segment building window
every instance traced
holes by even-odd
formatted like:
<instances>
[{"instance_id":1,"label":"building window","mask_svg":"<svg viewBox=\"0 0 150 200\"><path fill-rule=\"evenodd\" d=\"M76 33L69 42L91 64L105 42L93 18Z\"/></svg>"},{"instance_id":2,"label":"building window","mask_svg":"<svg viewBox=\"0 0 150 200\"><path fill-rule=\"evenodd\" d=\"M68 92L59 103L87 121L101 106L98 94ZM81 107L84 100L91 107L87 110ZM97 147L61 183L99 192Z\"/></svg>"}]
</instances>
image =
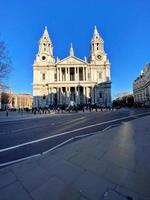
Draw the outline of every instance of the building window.
<instances>
[{"instance_id":1,"label":"building window","mask_svg":"<svg viewBox=\"0 0 150 200\"><path fill-rule=\"evenodd\" d=\"M99 43L97 43L97 50L99 50Z\"/></svg>"},{"instance_id":2,"label":"building window","mask_svg":"<svg viewBox=\"0 0 150 200\"><path fill-rule=\"evenodd\" d=\"M42 80L45 80L45 73L43 73L42 76Z\"/></svg>"},{"instance_id":3,"label":"building window","mask_svg":"<svg viewBox=\"0 0 150 200\"><path fill-rule=\"evenodd\" d=\"M106 80L107 81L109 81L109 77L107 75Z\"/></svg>"},{"instance_id":4,"label":"building window","mask_svg":"<svg viewBox=\"0 0 150 200\"><path fill-rule=\"evenodd\" d=\"M90 77L91 79L90 73L88 73L88 80L90 80Z\"/></svg>"},{"instance_id":5,"label":"building window","mask_svg":"<svg viewBox=\"0 0 150 200\"><path fill-rule=\"evenodd\" d=\"M100 71L99 73L99 79L103 78L102 77L102 73Z\"/></svg>"},{"instance_id":6,"label":"building window","mask_svg":"<svg viewBox=\"0 0 150 200\"><path fill-rule=\"evenodd\" d=\"M57 81L57 74L55 72L54 76L54 80Z\"/></svg>"},{"instance_id":7,"label":"building window","mask_svg":"<svg viewBox=\"0 0 150 200\"><path fill-rule=\"evenodd\" d=\"M102 98L102 92L99 93L99 98Z\"/></svg>"}]
</instances>

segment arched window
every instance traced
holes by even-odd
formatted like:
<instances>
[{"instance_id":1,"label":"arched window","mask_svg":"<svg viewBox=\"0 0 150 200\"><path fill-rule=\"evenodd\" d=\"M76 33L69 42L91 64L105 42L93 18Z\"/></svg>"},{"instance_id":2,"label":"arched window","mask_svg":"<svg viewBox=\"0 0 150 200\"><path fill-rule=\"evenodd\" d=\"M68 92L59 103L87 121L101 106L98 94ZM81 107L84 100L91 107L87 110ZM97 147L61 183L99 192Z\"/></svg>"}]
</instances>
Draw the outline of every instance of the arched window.
<instances>
[{"instance_id":1,"label":"arched window","mask_svg":"<svg viewBox=\"0 0 150 200\"><path fill-rule=\"evenodd\" d=\"M42 80L45 80L45 73L43 73L42 76Z\"/></svg>"},{"instance_id":2,"label":"arched window","mask_svg":"<svg viewBox=\"0 0 150 200\"><path fill-rule=\"evenodd\" d=\"M94 51L94 44L92 44L92 47Z\"/></svg>"},{"instance_id":3,"label":"arched window","mask_svg":"<svg viewBox=\"0 0 150 200\"><path fill-rule=\"evenodd\" d=\"M99 43L97 43L97 50L99 50Z\"/></svg>"}]
</instances>

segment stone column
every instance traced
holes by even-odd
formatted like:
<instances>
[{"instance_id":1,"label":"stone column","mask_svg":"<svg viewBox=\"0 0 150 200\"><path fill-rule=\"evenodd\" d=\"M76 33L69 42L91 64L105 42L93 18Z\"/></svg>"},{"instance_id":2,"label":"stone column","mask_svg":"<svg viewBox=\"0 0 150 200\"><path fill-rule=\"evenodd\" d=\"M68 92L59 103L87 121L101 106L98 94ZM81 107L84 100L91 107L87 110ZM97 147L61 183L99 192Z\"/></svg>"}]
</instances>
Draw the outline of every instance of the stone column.
<instances>
[{"instance_id":1,"label":"stone column","mask_svg":"<svg viewBox=\"0 0 150 200\"><path fill-rule=\"evenodd\" d=\"M87 104L87 87L85 87L85 104Z\"/></svg>"},{"instance_id":2,"label":"stone column","mask_svg":"<svg viewBox=\"0 0 150 200\"><path fill-rule=\"evenodd\" d=\"M66 80L68 83L69 79L68 74L69 70L67 66L66 71Z\"/></svg>"},{"instance_id":3,"label":"stone column","mask_svg":"<svg viewBox=\"0 0 150 200\"><path fill-rule=\"evenodd\" d=\"M85 77L84 68L83 66L83 81L85 81Z\"/></svg>"},{"instance_id":4,"label":"stone column","mask_svg":"<svg viewBox=\"0 0 150 200\"><path fill-rule=\"evenodd\" d=\"M63 96L62 91L62 87L60 87L60 104L62 104L62 100Z\"/></svg>"},{"instance_id":5,"label":"stone column","mask_svg":"<svg viewBox=\"0 0 150 200\"><path fill-rule=\"evenodd\" d=\"M70 81L70 66L68 69L68 81Z\"/></svg>"},{"instance_id":6,"label":"stone column","mask_svg":"<svg viewBox=\"0 0 150 200\"><path fill-rule=\"evenodd\" d=\"M75 72L75 81L77 81L77 67L74 68Z\"/></svg>"},{"instance_id":7,"label":"stone column","mask_svg":"<svg viewBox=\"0 0 150 200\"><path fill-rule=\"evenodd\" d=\"M60 66L60 81L62 81L62 68Z\"/></svg>"},{"instance_id":8,"label":"stone column","mask_svg":"<svg viewBox=\"0 0 150 200\"><path fill-rule=\"evenodd\" d=\"M51 102L53 101L51 101L52 97L52 93L51 90L53 89L49 88L49 103L51 106Z\"/></svg>"},{"instance_id":9,"label":"stone column","mask_svg":"<svg viewBox=\"0 0 150 200\"><path fill-rule=\"evenodd\" d=\"M88 80L87 67L85 67L85 71L86 81Z\"/></svg>"},{"instance_id":10,"label":"stone column","mask_svg":"<svg viewBox=\"0 0 150 200\"><path fill-rule=\"evenodd\" d=\"M83 102L85 105L85 87L83 87Z\"/></svg>"},{"instance_id":11,"label":"stone column","mask_svg":"<svg viewBox=\"0 0 150 200\"><path fill-rule=\"evenodd\" d=\"M60 80L60 67L59 69L59 82Z\"/></svg>"},{"instance_id":12,"label":"stone column","mask_svg":"<svg viewBox=\"0 0 150 200\"><path fill-rule=\"evenodd\" d=\"M67 104L67 87L65 87L65 104Z\"/></svg>"},{"instance_id":13,"label":"stone column","mask_svg":"<svg viewBox=\"0 0 150 200\"><path fill-rule=\"evenodd\" d=\"M84 67L84 80L85 82L87 78L86 75L86 67Z\"/></svg>"},{"instance_id":14,"label":"stone column","mask_svg":"<svg viewBox=\"0 0 150 200\"><path fill-rule=\"evenodd\" d=\"M54 99L53 95L54 97L53 92L53 88L51 88L50 92L51 90L50 95L51 97L50 102L51 106L53 103L53 97Z\"/></svg>"},{"instance_id":15,"label":"stone column","mask_svg":"<svg viewBox=\"0 0 150 200\"><path fill-rule=\"evenodd\" d=\"M77 106L77 87L75 87L75 102Z\"/></svg>"},{"instance_id":16,"label":"stone column","mask_svg":"<svg viewBox=\"0 0 150 200\"><path fill-rule=\"evenodd\" d=\"M92 99L91 103L94 104L94 87L92 85L91 90L91 97Z\"/></svg>"},{"instance_id":17,"label":"stone column","mask_svg":"<svg viewBox=\"0 0 150 200\"><path fill-rule=\"evenodd\" d=\"M79 81L79 67L77 67L77 81Z\"/></svg>"},{"instance_id":18,"label":"stone column","mask_svg":"<svg viewBox=\"0 0 150 200\"><path fill-rule=\"evenodd\" d=\"M70 87L68 89L68 95L69 93L68 97L69 97L68 99L70 103Z\"/></svg>"},{"instance_id":19,"label":"stone column","mask_svg":"<svg viewBox=\"0 0 150 200\"><path fill-rule=\"evenodd\" d=\"M60 104L60 89L61 88L57 87L57 104Z\"/></svg>"},{"instance_id":20,"label":"stone column","mask_svg":"<svg viewBox=\"0 0 150 200\"><path fill-rule=\"evenodd\" d=\"M65 68L65 81L67 81L67 68Z\"/></svg>"},{"instance_id":21,"label":"stone column","mask_svg":"<svg viewBox=\"0 0 150 200\"><path fill-rule=\"evenodd\" d=\"M59 81L59 71L57 66L57 81Z\"/></svg>"}]
</instances>

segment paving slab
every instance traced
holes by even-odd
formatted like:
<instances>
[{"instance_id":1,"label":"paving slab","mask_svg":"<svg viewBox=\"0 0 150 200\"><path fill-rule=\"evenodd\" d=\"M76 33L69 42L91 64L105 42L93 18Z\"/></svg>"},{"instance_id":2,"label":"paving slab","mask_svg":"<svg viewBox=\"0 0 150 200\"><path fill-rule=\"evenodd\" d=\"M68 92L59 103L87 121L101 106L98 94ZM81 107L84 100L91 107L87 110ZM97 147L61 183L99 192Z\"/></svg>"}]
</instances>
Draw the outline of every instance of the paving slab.
<instances>
[{"instance_id":1,"label":"paving slab","mask_svg":"<svg viewBox=\"0 0 150 200\"><path fill-rule=\"evenodd\" d=\"M51 200L49 199L56 200L75 200L79 199L80 195L81 194L77 192L72 188L68 185L64 184L65 183L56 177L52 177L50 180L44 183L43 184L42 186L35 190L31 192L31 195L33 199L38 200Z\"/></svg>"},{"instance_id":2,"label":"paving slab","mask_svg":"<svg viewBox=\"0 0 150 200\"><path fill-rule=\"evenodd\" d=\"M11 172L7 172L9 173L2 174L0 177L0 188L1 188L10 184L16 181L16 176Z\"/></svg>"},{"instance_id":3,"label":"paving slab","mask_svg":"<svg viewBox=\"0 0 150 200\"><path fill-rule=\"evenodd\" d=\"M81 175L73 185L74 189L75 188L82 193L88 198L92 200L98 200L103 197L104 192L110 189L113 189L114 187L114 185L107 181L92 174L93 173L86 172L82 175Z\"/></svg>"},{"instance_id":4,"label":"paving slab","mask_svg":"<svg viewBox=\"0 0 150 200\"><path fill-rule=\"evenodd\" d=\"M149 174L145 174L145 175L139 173L135 173L128 171L128 172L125 179L123 181L121 185L126 188L127 188L132 191L140 194L144 196L144 195L149 197L150 199L150 183Z\"/></svg>"},{"instance_id":5,"label":"paving slab","mask_svg":"<svg viewBox=\"0 0 150 200\"><path fill-rule=\"evenodd\" d=\"M128 172L129 171L124 168L122 168L112 163L111 165L108 165L107 169L104 171L103 176L104 178L110 181L115 184L119 185L123 183L124 179L125 180L128 173Z\"/></svg>"},{"instance_id":6,"label":"paving slab","mask_svg":"<svg viewBox=\"0 0 150 200\"><path fill-rule=\"evenodd\" d=\"M8 187L1 188L0 193L0 200L32 200L32 199L29 193L27 192L26 191L20 183L16 181L16 182L7 186Z\"/></svg>"},{"instance_id":7,"label":"paving slab","mask_svg":"<svg viewBox=\"0 0 150 200\"><path fill-rule=\"evenodd\" d=\"M57 177L65 183L67 184L71 184L76 181L77 178L81 176L84 172L85 171L81 168L77 166L73 165L66 161L61 161L59 164L59 166L55 166L53 170L54 173L56 177Z\"/></svg>"},{"instance_id":8,"label":"paving slab","mask_svg":"<svg viewBox=\"0 0 150 200\"><path fill-rule=\"evenodd\" d=\"M19 168L17 171L17 168L16 168L12 170L17 178L17 180L19 180L26 189L26 190L30 192L31 191L40 186L51 177L49 173L45 170L37 165L36 164L31 166L33 167L31 168Z\"/></svg>"}]
</instances>

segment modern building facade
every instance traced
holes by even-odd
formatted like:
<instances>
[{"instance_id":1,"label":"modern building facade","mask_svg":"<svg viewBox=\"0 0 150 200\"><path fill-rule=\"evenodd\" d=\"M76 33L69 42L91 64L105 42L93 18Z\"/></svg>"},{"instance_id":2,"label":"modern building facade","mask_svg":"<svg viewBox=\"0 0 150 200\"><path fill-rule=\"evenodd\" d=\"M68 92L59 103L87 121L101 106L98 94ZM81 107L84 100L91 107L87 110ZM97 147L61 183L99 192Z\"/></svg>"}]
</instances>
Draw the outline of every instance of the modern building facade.
<instances>
[{"instance_id":1,"label":"modern building facade","mask_svg":"<svg viewBox=\"0 0 150 200\"><path fill-rule=\"evenodd\" d=\"M34 62L33 67L33 107L43 107L53 105L60 105L64 104L68 105L72 100L77 104L89 104L87 103L96 104L102 106L107 107L111 106L111 92L110 69L110 63L104 50L104 42L102 38L98 32L96 26L95 27L93 35L90 46L90 56L88 60L86 58L82 59L79 58L74 55L74 50L71 44L70 49L70 55L67 57L61 60L57 57L56 61L53 55L53 45L49 36L48 31L46 26L42 36L39 42L39 49Z\"/></svg>"},{"instance_id":2,"label":"modern building facade","mask_svg":"<svg viewBox=\"0 0 150 200\"><path fill-rule=\"evenodd\" d=\"M149 106L150 106L150 63L148 63L148 65L147 63L142 71L140 76L135 80L134 79L133 86L134 102L140 105Z\"/></svg>"}]
</instances>

